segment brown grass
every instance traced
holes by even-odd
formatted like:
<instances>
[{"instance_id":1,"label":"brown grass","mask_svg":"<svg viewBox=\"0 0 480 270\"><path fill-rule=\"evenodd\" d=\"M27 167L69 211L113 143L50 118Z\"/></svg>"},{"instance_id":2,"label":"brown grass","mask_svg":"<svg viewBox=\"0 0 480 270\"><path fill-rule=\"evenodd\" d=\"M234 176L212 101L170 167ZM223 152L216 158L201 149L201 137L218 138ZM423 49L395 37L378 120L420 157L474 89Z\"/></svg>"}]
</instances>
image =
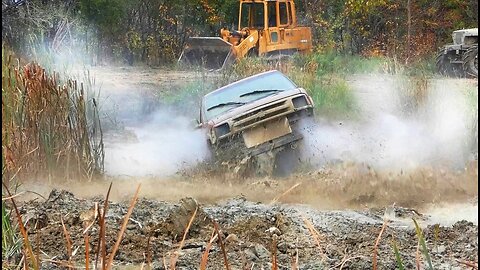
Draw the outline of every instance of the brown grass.
<instances>
[{"instance_id":1,"label":"brown grass","mask_svg":"<svg viewBox=\"0 0 480 270\"><path fill-rule=\"evenodd\" d=\"M216 233L215 235L215 230L213 230L209 241L202 255L199 269L202 270L206 270L207 268L208 259L209 253L217 237Z\"/></svg>"},{"instance_id":2,"label":"brown grass","mask_svg":"<svg viewBox=\"0 0 480 270\"><path fill-rule=\"evenodd\" d=\"M277 250L276 237L274 234L272 242L272 270L278 270L277 254Z\"/></svg>"},{"instance_id":3,"label":"brown grass","mask_svg":"<svg viewBox=\"0 0 480 270\"><path fill-rule=\"evenodd\" d=\"M50 177L58 175L68 179L73 177L90 179L94 175L103 170L103 143L97 105L92 95L92 81L87 77L85 83L67 79L63 80L55 73L48 73L43 67L36 63L30 63L20 67L20 60L14 61L12 52L2 46L2 156L3 172L2 179L9 179L15 172L19 171L19 177L26 175L45 175Z\"/></svg>"},{"instance_id":4,"label":"brown grass","mask_svg":"<svg viewBox=\"0 0 480 270\"><path fill-rule=\"evenodd\" d=\"M380 244L381 237L388 224L388 220L386 219L385 219L378 236L375 243L373 253L373 270L376 270L377 268L377 253L379 242Z\"/></svg>"},{"instance_id":5,"label":"brown grass","mask_svg":"<svg viewBox=\"0 0 480 270\"><path fill-rule=\"evenodd\" d=\"M180 255L180 252L184 245L186 237L188 233L191 226L192 225L197 213L198 207L197 207L191 217L184 232L182 239L178 248L176 251L172 256L170 264L170 268L171 270L175 270L176 268L176 263Z\"/></svg>"},{"instance_id":6,"label":"brown grass","mask_svg":"<svg viewBox=\"0 0 480 270\"><path fill-rule=\"evenodd\" d=\"M476 269L478 269L478 263L474 262L463 261L458 259L455 259L455 261L463 265L470 267L472 267L473 270Z\"/></svg>"},{"instance_id":7,"label":"brown grass","mask_svg":"<svg viewBox=\"0 0 480 270\"><path fill-rule=\"evenodd\" d=\"M89 236L88 234L84 234L85 250L85 270L89 270L89 260L90 262L89 253L90 252L89 249L90 246L89 241Z\"/></svg>"},{"instance_id":8,"label":"brown grass","mask_svg":"<svg viewBox=\"0 0 480 270\"><path fill-rule=\"evenodd\" d=\"M313 225L309 220L304 217L303 216L303 220L306 226L315 242L317 246L320 253L320 256L325 260L326 258L326 254L325 256L322 246L321 248L320 236L319 232L315 229Z\"/></svg>"},{"instance_id":9,"label":"brown grass","mask_svg":"<svg viewBox=\"0 0 480 270\"><path fill-rule=\"evenodd\" d=\"M73 264L71 263L72 255L72 241L69 233L68 230L65 225L62 217L60 217L62 226L65 239L65 243L67 251L68 260L69 264Z\"/></svg>"},{"instance_id":10,"label":"brown grass","mask_svg":"<svg viewBox=\"0 0 480 270\"><path fill-rule=\"evenodd\" d=\"M34 270L38 270L39 269L38 258L35 258L32 247L28 238L28 235L22 219L22 217L14 200L7 185L2 181L2 184L9 197L11 197L10 200L15 210L15 212L17 219L17 223L18 223L23 240L24 244L24 250L23 248L25 258L24 263L24 268L28 269L27 256L29 257L34 269Z\"/></svg>"},{"instance_id":11,"label":"brown grass","mask_svg":"<svg viewBox=\"0 0 480 270\"><path fill-rule=\"evenodd\" d=\"M132 199L128 210L126 215L125 216L115 244L111 253L110 253L108 262L106 268L107 270L111 269L115 255L118 250L120 243L123 238L123 235L127 226L130 217L132 213L137 200L141 185L138 185L137 189Z\"/></svg>"},{"instance_id":12,"label":"brown grass","mask_svg":"<svg viewBox=\"0 0 480 270\"><path fill-rule=\"evenodd\" d=\"M228 261L226 250L224 244L219 227L218 223L215 221L213 221L214 228L217 235L218 235L218 239L217 241L220 245L223 256L225 269L228 270L230 270L230 267Z\"/></svg>"},{"instance_id":13,"label":"brown grass","mask_svg":"<svg viewBox=\"0 0 480 270\"><path fill-rule=\"evenodd\" d=\"M112 185L112 181L110 184L105 198L103 210L102 213L100 208L96 209L99 211L98 217L99 215L99 223L100 227L98 243L96 252L95 267L96 270L98 264L98 260L101 250L102 256L102 269L105 269L106 253L106 242L105 235L106 225L105 218L108 207L109 198Z\"/></svg>"},{"instance_id":14,"label":"brown grass","mask_svg":"<svg viewBox=\"0 0 480 270\"><path fill-rule=\"evenodd\" d=\"M271 204L273 204L279 201L279 199L283 197L292 191L296 188L301 185L301 181L300 183L297 183L281 194L273 199L270 203Z\"/></svg>"},{"instance_id":15,"label":"brown grass","mask_svg":"<svg viewBox=\"0 0 480 270\"><path fill-rule=\"evenodd\" d=\"M363 256L351 256L353 257L349 257L343 260L341 265L340 266L339 270L342 270L346 263L352 260L359 258L363 258Z\"/></svg>"}]
</instances>

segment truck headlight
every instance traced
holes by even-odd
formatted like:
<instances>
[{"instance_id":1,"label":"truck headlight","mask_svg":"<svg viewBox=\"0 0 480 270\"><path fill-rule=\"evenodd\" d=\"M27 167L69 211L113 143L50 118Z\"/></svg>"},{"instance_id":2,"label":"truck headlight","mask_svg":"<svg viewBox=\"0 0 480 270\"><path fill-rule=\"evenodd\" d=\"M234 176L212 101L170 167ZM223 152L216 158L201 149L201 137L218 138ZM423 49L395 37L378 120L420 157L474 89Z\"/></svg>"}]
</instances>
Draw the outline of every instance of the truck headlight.
<instances>
[{"instance_id":1,"label":"truck headlight","mask_svg":"<svg viewBox=\"0 0 480 270\"><path fill-rule=\"evenodd\" d=\"M218 138L229 133L230 132L230 128L228 124L229 123L224 123L214 128L216 137Z\"/></svg>"},{"instance_id":2,"label":"truck headlight","mask_svg":"<svg viewBox=\"0 0 480 270\"><path fill-rule=\"evenodd\" d=\"M296 97L292 99L292 102L295 108L300 108L308 105L308 103L305 97L306 96L298 96L300 97Z\"/></svg>"}]
</instances>

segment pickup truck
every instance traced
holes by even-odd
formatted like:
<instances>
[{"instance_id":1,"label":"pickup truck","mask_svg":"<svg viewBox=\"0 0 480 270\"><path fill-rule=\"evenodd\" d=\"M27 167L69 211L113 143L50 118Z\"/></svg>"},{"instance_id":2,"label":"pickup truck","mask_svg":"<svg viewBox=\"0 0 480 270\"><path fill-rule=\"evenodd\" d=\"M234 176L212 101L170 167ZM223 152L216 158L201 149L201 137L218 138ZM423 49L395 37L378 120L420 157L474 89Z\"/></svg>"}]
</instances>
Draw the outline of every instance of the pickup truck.
<instances>
[{"instance_id":1,"label":"pickup truck","mask_svg":"<svg viewBox=\"0 0 480 270\"><path fill-rule=\"evenodd\" d=\"M239 161L243 164L252 164L257 174L272 174L279 165L278 156L291 152L296 148L298 143L303 137L298 124L299 120L313 116L314 103L312 99L303 88L299 87L282 73L276 70L272 70L249 77L227 85L205 95L201 102L199 126L205 129L208 144L216 160L225 164L229 161Z\"/></svg>"}]
</instances>

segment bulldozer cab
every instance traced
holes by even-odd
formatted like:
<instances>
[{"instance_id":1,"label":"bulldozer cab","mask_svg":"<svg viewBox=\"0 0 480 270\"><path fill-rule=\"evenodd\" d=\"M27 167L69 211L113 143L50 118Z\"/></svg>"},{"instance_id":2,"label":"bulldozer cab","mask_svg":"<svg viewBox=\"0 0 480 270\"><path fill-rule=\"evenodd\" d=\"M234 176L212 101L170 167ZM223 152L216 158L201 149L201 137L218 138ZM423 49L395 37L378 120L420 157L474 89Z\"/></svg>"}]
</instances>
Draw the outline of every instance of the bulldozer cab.
<instances>
[{"instance_id":1,"label":"bulldozer cab","mask_svg":"<svg viewBox=\"0 0 480 270\"><path fill-rule=\"evenodd\" d=\"M288 27L295 25L294 18L295 20L293 1L290 0L286 1L262 1L242 0L240 3L240 9L238 29L240 32L243 28L262 30L271 28Z\"/></svg>"},{"instance_id":2,"label":"bulldozer cab","mask_svg":"<svg viewBox=\"0 0 480 270\"><path fill-rule=\"evenodd\" d=\"M254 29L263 29L265 25L265 10L264 3L260 2L241 2L240 7L240 14L238 30L242 30L243 28Z\"/></svg>"},{"instance_id":3,"label":"bulldozer cab","mask_svg":"<svg viewBox=\"0 0 480 270\"><path fill-rule=\"evenodd\" d=\"M253 51L260 55L270 58L280 58L284 55L290 55L298 51L305 52L311 50L311 35L310 30L305 27L297 27L294 0L266 0L262 1L254 0L240 0L240 10L238 31L244 33L247 28L251 32L258 31L259 40ZM245 55L245 50L239 48L237 54Z\"/></svg>"}]
</instances>

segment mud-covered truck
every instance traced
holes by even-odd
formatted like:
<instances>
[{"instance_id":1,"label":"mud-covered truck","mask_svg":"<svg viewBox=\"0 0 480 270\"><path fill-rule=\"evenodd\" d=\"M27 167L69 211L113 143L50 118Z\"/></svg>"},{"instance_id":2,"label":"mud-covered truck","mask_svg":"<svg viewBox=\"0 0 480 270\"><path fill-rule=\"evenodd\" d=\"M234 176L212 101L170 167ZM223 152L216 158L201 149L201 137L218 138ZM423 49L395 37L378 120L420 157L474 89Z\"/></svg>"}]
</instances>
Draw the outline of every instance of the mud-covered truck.
<instances>
[{"instance_id":1,"label":"mud-covered truck","mask_svg":"<svg viewBox=\"0 0 480 270\"><path fill-rule=\"evenodd\" d=\"M465 29L454 31L452 34L453 44L445 45L438 54L436 60L436 66L437 72L445 76L458 77L465 77L463 76L478 78L478 28L474 28L470 29Z\"/></svg>"},{"instance_id":2,"label":"mud-covered truck","mask_svg":"<svg viewBox=\"0 0 480 270\"><path fill-rule=\"evenodd\" d=\"M293 0L240 0L238 22L238 26L236 30L231 30L224 28L220 30L220 37L191 37L187 39L185 48L179 58L179 62L197 66L201 66L208 69L217 70L229 65L236 59L251 56L263 56L269 58L278 58L284 55L290 55L297 52L302 53L309 53L312 49L312 43L311 28L297 25L295 5Z\"/></svg>"},{"instance_id":3,"label":"mud-covered truck","mask_svg":"<svg viewBox=\"0 0 480 270\"><path fill-rule=\"evenodd\" d=\"M295 158L298 143L303 137L300 127L299 121L313 116L313 110L314 104L312 99L303 88L298 87L287 77L279 71L273 70L249 77L220 88L204 96L201 103L199 125L206 130L207 140L214 157L222 161L239 161L250 166L259 174L270 174L277 170L280 174L291 169L286 167L296 165L288 161L289 158Z\"/></svg>"}]
</instances>

